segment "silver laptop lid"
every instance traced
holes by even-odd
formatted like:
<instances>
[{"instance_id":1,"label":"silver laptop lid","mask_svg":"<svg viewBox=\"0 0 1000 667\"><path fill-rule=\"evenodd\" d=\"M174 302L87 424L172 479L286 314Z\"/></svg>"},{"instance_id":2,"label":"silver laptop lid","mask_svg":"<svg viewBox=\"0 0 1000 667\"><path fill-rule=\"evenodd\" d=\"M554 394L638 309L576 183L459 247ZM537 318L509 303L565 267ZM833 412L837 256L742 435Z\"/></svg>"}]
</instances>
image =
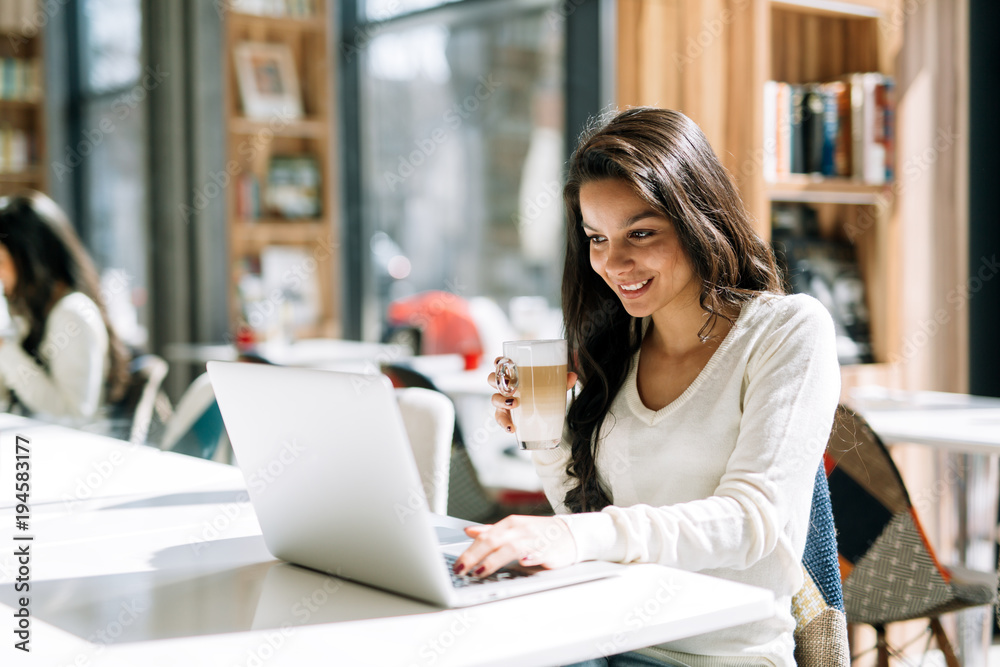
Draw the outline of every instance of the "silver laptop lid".
<instances>
[{"instance_id":1,"label":"silver laptop lid","mask_svg":"<svg viewBox=\"0 0 1000 667\"><path fill-rule=\"evenodd\" d=\"M228 362L209 362L207 368L230 439L269 551L277 558L396 592L448 605L452 588L429 520L423 491L391 383L383 376Z\"/></svg>"}]
</instances>

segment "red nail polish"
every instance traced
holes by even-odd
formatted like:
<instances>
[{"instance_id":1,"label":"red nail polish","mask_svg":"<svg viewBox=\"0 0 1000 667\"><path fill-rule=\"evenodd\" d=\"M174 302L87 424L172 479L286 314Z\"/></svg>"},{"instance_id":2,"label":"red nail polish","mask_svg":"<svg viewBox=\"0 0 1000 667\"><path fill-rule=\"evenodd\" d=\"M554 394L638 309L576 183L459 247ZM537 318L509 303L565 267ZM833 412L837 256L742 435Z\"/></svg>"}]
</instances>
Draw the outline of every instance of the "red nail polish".
<instances>
[{"instance_id":1,"label":"red nail polish","mask_svg":"<svg viewBox=\"0 0 1000 667\"><path fill-rule=\"evenodd\" d=\"M508 433L512 432L512 427L507 425L506 430Z\"/></svg>"},{"instance_id":2,"label":"red nail polish","mask_svg":"<svg viewBox=\"0 0 1000 667\"><path fill-rule=\"evenodd\" d=\"M484 573L486 569L485 566L480 566L474 573L475 576L480 576Z\"/></svg>"},{"instance_id":3,"label":"red nail polish","mask_svg":"<svg viewBox=\"0 0 1000 667\"><path fill-rule=\"evenodd\" d=\"M509 406L513 404L513 398L508 398L503 402L506 403L504 404Z\"/></svg>"},{"instance_id":4,"label":"red nail polish","mask_svg":"<svg viewBox=\"0 0 1000 667\"><path fill-rule=\"evenodd\" d=\"M455 574L461 574L461 573L465 568L465 564L461 563L457 563L454 569Z\"/></svg>"}]
</instances>

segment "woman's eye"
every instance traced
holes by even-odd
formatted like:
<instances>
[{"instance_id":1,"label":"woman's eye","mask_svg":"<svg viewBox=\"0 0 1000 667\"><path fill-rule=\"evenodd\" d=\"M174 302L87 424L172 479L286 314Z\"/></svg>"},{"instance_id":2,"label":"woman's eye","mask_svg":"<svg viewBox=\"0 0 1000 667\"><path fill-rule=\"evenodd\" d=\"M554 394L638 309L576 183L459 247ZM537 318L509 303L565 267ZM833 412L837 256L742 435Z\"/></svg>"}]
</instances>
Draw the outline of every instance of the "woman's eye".
<instances>
[{"instance_id":1,"label":"woman's eye","mask_svg":"<svg viewBox=\"0 0 1000 667\"><path fill-rule=\"evenodd\" d=\"M630 232L630 238L637 239L644 239L648 238L652 236L652 232L643 230L638 230Z\"/></svg>"},{"instance_id":2,"label":"woman's eye","mask_svg":"<svg viewBox=\"0 0 1000 667\"><path fill-rule=\"evenodd\" d=\"M604 241L604 237L595 235L593 236L588 236L587 238L591 245L596 245Z\"/></svg>"}]
</instances>

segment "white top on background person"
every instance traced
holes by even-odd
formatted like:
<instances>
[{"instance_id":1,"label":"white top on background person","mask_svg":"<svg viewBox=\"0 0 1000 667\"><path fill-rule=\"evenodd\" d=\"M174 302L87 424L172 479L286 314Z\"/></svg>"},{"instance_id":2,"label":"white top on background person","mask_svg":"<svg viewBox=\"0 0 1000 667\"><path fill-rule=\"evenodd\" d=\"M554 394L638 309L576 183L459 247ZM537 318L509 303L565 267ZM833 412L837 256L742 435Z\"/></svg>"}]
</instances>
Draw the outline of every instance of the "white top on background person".
<instances>
[{"instance_id":1,"label":"white top on background person","mask_svg":"<svg viewBox=\"0 0 1000 667\"><path fill-rule=\"evenodd\" d=\"M9 338L0 344L0 395L9 400L9 395L12 390L21 404L36 416L54 418L69 417L70 421L87 420L95 417L105 398L106 379L110 365L108 333L96 304L82 292L71 292L57 301L50 311L42 340L38 348L38 359L30 355L22 348L20 338Z\"/></svg>"},{"instance_id":2,"label":"white top on background person","mask_svg":"<svg viewBox=\"0 0 1000 667\"><path fill-rule=\"evenodd\" d=\"M841 387L832 319L814 299L804 296L785 297L771 248L756 234L733 183L700 130L689 118L672 110L631 108L584 133L572 158L564 195L567 223L562 305L570 352L568 386L580 385L569 408L561 447L532 454L557 517L511 516L493 525L466 529L476 540L456 562L455 569L482 577L515 559L526 565L561 567L583 559L660 563L752 583L774 591L778 605L773 618L645 650L646 655L672 656L689 665L794 665L790 597L802 583L801 564L815 477L830 431ZM512 431L509 411L517 401L494 394L498 423Z\"/></svg>"},{"instance_id":3,"label":"white top on background person","mask_svg":"<svg viewBox=\"0 0 1000 667\"><path fill-rule=\"evenodd\" d=\"M110 325L100 295L96 269L65 216L52 200L38 192L27 192L21 195L0 199L0 278L15 328L0 339L0 393L10 401L9 409L19 409L37 417L77 424L93 420L103 405L122 396L128 378L124 348Z\"/></svg>"}]
</instances>

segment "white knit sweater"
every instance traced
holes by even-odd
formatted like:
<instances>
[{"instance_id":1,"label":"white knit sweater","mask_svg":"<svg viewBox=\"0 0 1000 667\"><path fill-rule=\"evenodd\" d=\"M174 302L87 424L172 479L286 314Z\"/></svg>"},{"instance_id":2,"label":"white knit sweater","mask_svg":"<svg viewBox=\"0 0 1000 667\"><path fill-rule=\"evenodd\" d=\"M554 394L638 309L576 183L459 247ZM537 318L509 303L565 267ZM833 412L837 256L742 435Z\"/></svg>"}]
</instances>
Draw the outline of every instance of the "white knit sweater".
<instances>
[{"instance_id":1,"label":"white knit sweater","mask_svg":"<svg viewBox=\"0 0 1000 667\"><path fill-rule=\"evenodd\" d=\"M577 559L659 563L767 588L776 594L778 613L771 619L671 643L652 650L662 656L674 654L689 664L755 664L794 665L790 598L802 584L801 565L815 475L830 432L841 386L832 318L819 302L806 295L780 296L764 294L745 304L734 326L694 382L674 402L655 412L643 405L637 390L638 353L604 423L597 459L598 474L614 503L600 512L564 516L577 545ZM566 441L557 449L534 453L534 461L549 500L558 513L565 514L564 494L576 482L564 473L570 456ZM705 661L685 654L716 657Z\"/></svg>"},{"instance_id":2,"label":"white knit sweater","mask_svg":"<svg viewBox=\"0 0 1000 667\"><path fill-rule=\"evenodd\" d=\"M109 364L109 340L107 330L97 305L82 292L72 292L59 300L50 311L38 352L45 364L41 365L24 351L17 338L7 338L0 346L0 393L5 397L13 390L22 404L39 417L73 425L85 423L94 417L102 403Z\"/></svg>"}]
</instances>

